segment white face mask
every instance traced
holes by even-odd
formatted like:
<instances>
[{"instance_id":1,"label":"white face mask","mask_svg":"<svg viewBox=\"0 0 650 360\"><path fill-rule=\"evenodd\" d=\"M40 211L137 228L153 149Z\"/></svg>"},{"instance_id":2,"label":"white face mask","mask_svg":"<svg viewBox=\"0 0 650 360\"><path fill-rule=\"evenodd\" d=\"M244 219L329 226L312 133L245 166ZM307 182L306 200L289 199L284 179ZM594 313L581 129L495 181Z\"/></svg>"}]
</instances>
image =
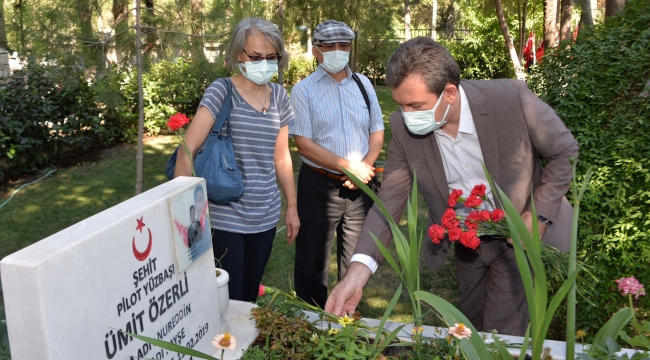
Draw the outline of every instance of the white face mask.
<instances>
[{"instance_id":1,"label":"white face mask","mask_svg":"<svg viewBox=\"0 0 650 360\"><path fill-rule=\"evenodd\" d=\"M269 82L273 75L278 72L278 60L263 60L256 62L247 62L239 64L239 68L243 76L252 82L258 85L263 85ZM244 71L242 67L245 67L246 71Z\"/></svg>"},{"instance_id":2,"label":"white face mask","mask_svg":"<svg viewBox=\"0 0 650 360\"><path fill-rule=\"evenodd\" d=\"M440 122L435 122L435 112L441 101L444 93L442 93L434 106L431 110L405 112L401 109L404 122L410 132L417 135L425 135L438 129L446 124L445 118L450 108L450 104L448 104L447 108Z\"/></svg>"},{"instance_id":3,"label":"white face mask","mask_svg":"<svg viewBox=\"0 0 650 360\"><path fill-rule=\"evenodd\" d=\"M319 64L325 70L330 73L337 73L345 68L349 61L349 52L338 50L331 51L327 52L321 52L317 46L317 50L323 55L323 62Z\"/></svg>"}]
</instances>

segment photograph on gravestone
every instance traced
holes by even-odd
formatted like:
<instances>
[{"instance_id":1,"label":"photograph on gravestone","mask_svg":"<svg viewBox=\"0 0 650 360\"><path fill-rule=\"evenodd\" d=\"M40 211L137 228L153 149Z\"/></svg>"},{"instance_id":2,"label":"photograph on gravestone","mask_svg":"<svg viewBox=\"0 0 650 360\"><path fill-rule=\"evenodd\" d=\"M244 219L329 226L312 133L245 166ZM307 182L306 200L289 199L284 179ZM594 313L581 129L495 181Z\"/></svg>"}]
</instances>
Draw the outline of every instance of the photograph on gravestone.
<instances>
[{"instance_id":1,"label":"photograph on gravestone","mask_svg":"<svg viewBox=\"0 0 650 360\"><path fill-rule=\"evenodd\" d=\"M195 247L207 240L210 245L181 271L177 260L176 227L173 223L171 203L183 205L182 224L191 225L190 207L206 207L196 197L197 188L205 186L202 178L181 177L166 183L93 216L2 259L0 268L12 360L136 359L141 358L173 360L190 358L140 341L123 333L129 332L171 342L209 354L217 354L210 341L220 330L219 304L207 212L204 219L195 213L197 221L208 230L193 239Z\"/></svg>"},{"instance_id":2,"label":"photograph on gravestone","mask_svg":"<svg viewBox=\"0 0 650 360\"><path fill-rule=\"evenodd\" d=\"M173 233L176 252L176 256L178 268L178 272L185 270L190 264L208 251L212 246L207 197L205 193L203 185L199 184L193 188L188 189L181 193L169 198L172 218L174 225Z\"/></svg>"}]
</instances>

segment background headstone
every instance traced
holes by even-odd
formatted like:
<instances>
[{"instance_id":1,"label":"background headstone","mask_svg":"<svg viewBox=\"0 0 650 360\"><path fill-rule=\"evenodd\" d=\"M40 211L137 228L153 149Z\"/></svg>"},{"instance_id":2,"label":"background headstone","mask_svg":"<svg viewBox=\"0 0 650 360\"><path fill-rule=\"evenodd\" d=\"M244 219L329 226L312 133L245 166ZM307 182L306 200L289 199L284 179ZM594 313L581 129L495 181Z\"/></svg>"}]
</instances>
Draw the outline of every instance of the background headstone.
<instances>
[{"instance_id":1,"label":"background headstone","mask_svg":"<svg viewBox=\"0 0 650 360\"><path fill-rule=\"evenodd\" d=\"M12 360L134 359L138 357L176 360L189 357L166 351L119 333L118 329L177 343L210 354L217 353L211 342L220 327L218 298L213 255L211 247L179 272L172 220L171 200L204 185L203 179L184 177L173 180L98 214L4 258L0 264Z\"/></svg>"}]
</instances>

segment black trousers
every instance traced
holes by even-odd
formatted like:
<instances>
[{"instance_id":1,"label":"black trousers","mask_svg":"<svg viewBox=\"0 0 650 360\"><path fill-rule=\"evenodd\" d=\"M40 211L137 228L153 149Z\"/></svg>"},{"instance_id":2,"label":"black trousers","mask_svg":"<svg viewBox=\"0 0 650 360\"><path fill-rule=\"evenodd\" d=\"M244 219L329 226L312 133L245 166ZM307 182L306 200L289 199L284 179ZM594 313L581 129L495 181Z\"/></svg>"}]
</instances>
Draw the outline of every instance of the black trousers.
<instances>
[{"instance_id":1,"label":"black trousers","mask_svg":"<svg viewBox=\"0 0 650 360\"><path fill-rule=\"evenodd\" d=\"M260 283L264 273L265 267L270 256L276 231L276 227L260 233L242 234L212 229L212 236L214 255L217 260L221 258L219 266L228 272L230 277L228 287L230 299L251 302L256 301Z\"/></svg>"},{"instance_id":2,"label":"black trousers","mask_svg":"<svg viewBox=\"0 0 650 360\"><path fill-rule=\"evenodd\" d=\"M480 246L475 250L467 248L458 243L454 244L456 259L456 271L459 284L459 295L460 309L463 313L472 323L477 331L487 331L496 330L500 334L523 336L529 320L529 316L522 279L517 265L513 247L507 243L506 239L487 236L482 236Z\"/></svg>"},{"instance_id":3,"label":"black trousers","mask_svg":"<svg viewBox=\"0 0 650 360\"><path fill-rule=\"evenodd\" d=\"M339 180L329 178L312 170L303 164L300 170L298 182L298 200L297 205L301 226L296 242L296 250L294 271L295 289L297 296L306 301L324 308L327 297L327 293L329 278L329 270L330 252L336 230L337 248L338 278L341 279L346 273L367 214L374 201L361 190L351 190L342 186L343 182Z\"/></svg>"}]
</instances>

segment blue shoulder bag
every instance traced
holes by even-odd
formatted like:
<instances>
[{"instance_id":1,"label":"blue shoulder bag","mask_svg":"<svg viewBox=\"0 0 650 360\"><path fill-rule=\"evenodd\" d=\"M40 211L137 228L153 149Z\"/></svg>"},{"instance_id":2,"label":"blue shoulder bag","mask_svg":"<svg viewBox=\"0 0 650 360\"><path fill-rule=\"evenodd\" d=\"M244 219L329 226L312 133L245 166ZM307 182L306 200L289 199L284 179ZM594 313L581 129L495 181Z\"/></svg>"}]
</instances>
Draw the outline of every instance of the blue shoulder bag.
<instances>
[{"instance_id":1,"label":"blue shoulder bag","mask_svg":"<svg viewBox=\"0 0 650 360\"><path fill-rule=\"evenodd\" d=\"M244 193L244 185L242 175L238 168L235 158L232 142L231 129L229 120L231 107L232 89L230 81L226 80L227 92L214 125L209 135L194 157L194 168L197 176L205 178L208 198L212 203L223 204L238 201ZM166 166L166 175L170 180L174 178L177 154L181 145L179 145L170 158ZM224 122L226 126L226 132L222 133Z\"/></svg>"}]
</instances>

